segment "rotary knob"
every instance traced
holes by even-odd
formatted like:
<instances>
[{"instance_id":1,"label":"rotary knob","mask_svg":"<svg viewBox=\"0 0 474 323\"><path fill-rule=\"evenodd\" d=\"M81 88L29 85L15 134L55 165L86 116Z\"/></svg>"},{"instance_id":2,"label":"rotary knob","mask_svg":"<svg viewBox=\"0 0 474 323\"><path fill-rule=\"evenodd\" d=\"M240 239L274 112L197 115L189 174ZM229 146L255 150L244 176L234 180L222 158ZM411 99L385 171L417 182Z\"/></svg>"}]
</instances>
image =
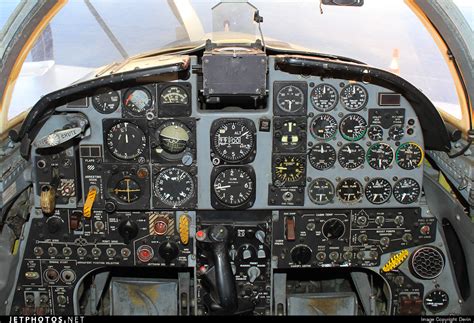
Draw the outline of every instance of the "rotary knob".
<instances>
[{"instance_id":1,"label":"rotary knob","mask_svg":"<svg viewBox=\"0 0 474 323\"><path fill-rule=\"evenodd\" d=\"M138 230L139 230L138 226L135 222L128 219L127 220L123 220L119 225L118 229L120 236L125 240L123 241L127 244L138 235Z\"/></svg>"},{"instance_id":2,"label":"rotary knob","mask_svg":"<svg viewBox=\"0 0 474 323\"><path fill-rule=\"evenodd\" d=\"M334 240L338 239L342 237L345 231L345 226L343 222L341 220L333 218L328 220L324 223L322 228L322 232L327 239Z\"/></svg>"},{"instance_id":3,"label":"rotary knob","mask_svg":"<svg viewBox=\"0 0 474 323\"><path fill-rule=\"evenodd\" d=\"M160 246L158 251L160 256L164 259L166 263L170 262L178 256L179 250L179 249L176 243L171 241L167 241L163 243Z\"/></svg>"},{"instance_id":4,"label":"rotary knob","mask_svg":"<svg viewBox=\"0 0 474 323\"><path fill-rule=\"evenodd\" d=\"M311 259L312 253L312 251L308 246L304 245L298 245L291 250L291 257L294 263L299 265L303 265L308 263Z\"/></svg>"}]
</instances>

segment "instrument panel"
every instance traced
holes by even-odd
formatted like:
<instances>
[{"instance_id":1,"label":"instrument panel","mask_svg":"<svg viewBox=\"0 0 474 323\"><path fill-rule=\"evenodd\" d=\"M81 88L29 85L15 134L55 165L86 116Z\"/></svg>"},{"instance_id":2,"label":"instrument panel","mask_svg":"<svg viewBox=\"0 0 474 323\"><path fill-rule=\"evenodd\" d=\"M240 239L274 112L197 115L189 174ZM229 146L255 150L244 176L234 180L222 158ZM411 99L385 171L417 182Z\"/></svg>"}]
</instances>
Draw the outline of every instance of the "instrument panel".
<instances>
[{"instance_id":1,"label":"instrument panel","mask_svg":"<svg viewBox=\"0 0 474 323\"><path fill-rule=\"evenodd\" d=\"M74 129L73 125L87 118L89 126L80 140L72 140L67 148L58 153L55 149L37 148L32 151L36 217L34 223L42 229L31 233L22 270L25 289L15 293L15 303L23 304L26 293L44 285L53 288L49 296L74 298L72 287L79 278L102 266L176 268L181 276L193 271L197 314L233 308L234 304L218 304L220 282L216 282L215 265L222 259L223 272L231 272L240 306L259 314L275 313L271 297L282 294L273 278L285 271L330 268L369 269L383 276L397 296L388 311L399 313L414 305L402 298L406 290L417 297L417 305L430 287L426 308L436 310L432 298L447 298L432 280L420 282L410 275L380 271L395 253L429 244L442 245L436 220L430 213L423 196L424 137L417 113L405 97L378 85L346 79L288 73L274 67L274 57L268 56L267 94L263 97L233 101L225 97L218 99L230 103L222 109L207 109L205 105L218 104L204 95L211 89L204 89L200 72L190 73L187 78L121 86L106 86L83 98L82 104L67 104L56 109L59 113L51 116L38 134L38 142L47 143L53 129ZM443 263L437 273L446 283L451 270ZM74 305L66 302L48 313L65 313ZM64 270L73 270L74 282L61 276ZM12 312L31 311L31 305L13 307ZM38 268L44 271L34 279L27 278ZM431 249L426 252L439 258L444 256ZM61 269L54 263L61 258Z\"/></svg>"}]
</instances>

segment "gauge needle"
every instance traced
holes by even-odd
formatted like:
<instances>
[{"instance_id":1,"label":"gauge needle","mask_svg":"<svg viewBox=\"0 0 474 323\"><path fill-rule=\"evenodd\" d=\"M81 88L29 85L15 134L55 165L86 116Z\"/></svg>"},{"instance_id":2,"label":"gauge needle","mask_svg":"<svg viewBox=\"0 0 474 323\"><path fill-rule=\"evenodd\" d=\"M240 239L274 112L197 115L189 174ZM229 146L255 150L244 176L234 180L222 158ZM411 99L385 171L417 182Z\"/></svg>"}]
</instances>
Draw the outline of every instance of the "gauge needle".
<instances>
[{"instance_id":1,"label":"gauge needle","mask_svg":"<svg viewBox=\"0 0 474 323\"><path fill-rule=\"evenodd\" d=\"M216 186L215 189L217 190L226 189L232 187L229 185L225 185L227 186Z\"/></svg>"},{"instance_id":2,"label":"gauge needle","mask_svg":"<svg viewBox=\"0 0 474 323\"><path fill-rule=\"evenodd\" d=\"M383 160L379 159L379 166L381 169L382 165L382 161Z\"/></svg>"},{"instance_id":3,"label":"gauge needle","mask_svg":"<svg viewBox=\"0 0 474 323\"><path fill-rule=\"evenodd\" d=\"M407 193L403 193L402 196L402 201L406 199L405 198L407 195Z\"/></svg>"},{"instance_id":4,"label":"gauge needle","mask_svg":"<svg viewBox=\"0 0 474 323\"><path fill-rule=\"evenodd\" d=\"M291 100L287 100L287 101L289 105L289 111L291 111L292 101Z\"/></svg>"},{"instance_id":5,"label":"gauge needle","mask_svg":"<svg viewBox=\"0 0 474 323\"><path fill-rule=\"evenodd\" d=\"M285 167L279 166L281 167L275 167L276 169L281 170L286 170L289 168Z\"/></svg>"},{"instance_id":6,"label":"gauge needle","mask_svg":"<svg viewBox=\"0 0 474 323\"><path fill-rule=\"evenodd\" d=\"M128 134L125 134L125 142L128 144L129 143L128 138Z\"/></svg>"}]
</instances>

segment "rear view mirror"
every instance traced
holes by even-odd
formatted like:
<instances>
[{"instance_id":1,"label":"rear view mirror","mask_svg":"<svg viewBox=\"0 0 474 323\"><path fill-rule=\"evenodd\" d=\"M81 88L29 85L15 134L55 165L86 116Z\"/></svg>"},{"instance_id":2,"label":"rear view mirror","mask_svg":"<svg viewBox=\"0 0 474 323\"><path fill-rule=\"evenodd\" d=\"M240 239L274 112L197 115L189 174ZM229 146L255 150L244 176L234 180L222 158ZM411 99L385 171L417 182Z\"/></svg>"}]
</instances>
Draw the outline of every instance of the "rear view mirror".
<instances>
[{"instance_id":1,"label":"rear view mirror","mask_svg":"<svg viewBox=\"0 0 474 323\"><path fill-rule=\"evenodd\" d=\"M364 0L322 0L322 4L326 5L343 6L357 6L359 7L364 5Z\"/></svg>"}]
</instances>

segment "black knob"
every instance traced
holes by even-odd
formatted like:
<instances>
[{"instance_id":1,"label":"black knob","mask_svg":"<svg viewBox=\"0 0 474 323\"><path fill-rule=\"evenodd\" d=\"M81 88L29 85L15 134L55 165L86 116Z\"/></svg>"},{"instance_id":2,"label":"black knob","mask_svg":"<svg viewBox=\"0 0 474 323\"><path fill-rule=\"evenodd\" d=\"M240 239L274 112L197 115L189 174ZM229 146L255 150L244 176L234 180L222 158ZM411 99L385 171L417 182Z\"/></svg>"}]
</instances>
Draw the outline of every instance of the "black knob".
<instances>
[{"instance_id":1,"label":"black knob","mask_svg":"<svg viewBox=\"0 0 474 323\"><path fill-rule=\"evenodd\" d=\"M329 239L334 240L338 239L343 235L345 230L345 226L343 222L341 220L337 219L329 219L323 224L322 231L325 237Z\"/></svg>"},{"instance_id":2,"label":"black knob","mask_svg":"<svg viewBox=\"0 0 474 323\"><path fill-rule=\"evenodd\" d=\"M312 253L311 249L308 246L304 245L299 245L292 249L291 253L291 257L294 263L301 265L307 264L311 259Z\"/></svg>"},{"instance_id":3,"label":"black knob","mask_svg":"<svg viewBox=\"0 0 474 323\"><path fill-rule=\"evenodd\" d=\"M178 247L176 243L171 241L166 241L161 244L158 251L160 256L164 259L166 263L170 262L178 256L179 251Z\"/></svg>"},{"instance_id":4,"label":"black knob","mask_svg":"<svg viewBox=\"0 0 474 323\"><path fill-rule=\"evenodd\" d=\"M63 223L63 222L60 218L56 217L51 217L47 222L47 228L49 232L49 233L53 234L59 231L60 230Z\"/></svg>"},{"instance_id":5,"label":"black knob","mask_svg":"<svg viewBox=\"0 0 474 323\"><path fill-rule=\"evenodd\" d=\"M120 236L123 238L125 243L127 244L138 235L138 226L135 222L128 219L123 221L119 224L119 228L118 228Z\"/></svg>"}]
</instances>

